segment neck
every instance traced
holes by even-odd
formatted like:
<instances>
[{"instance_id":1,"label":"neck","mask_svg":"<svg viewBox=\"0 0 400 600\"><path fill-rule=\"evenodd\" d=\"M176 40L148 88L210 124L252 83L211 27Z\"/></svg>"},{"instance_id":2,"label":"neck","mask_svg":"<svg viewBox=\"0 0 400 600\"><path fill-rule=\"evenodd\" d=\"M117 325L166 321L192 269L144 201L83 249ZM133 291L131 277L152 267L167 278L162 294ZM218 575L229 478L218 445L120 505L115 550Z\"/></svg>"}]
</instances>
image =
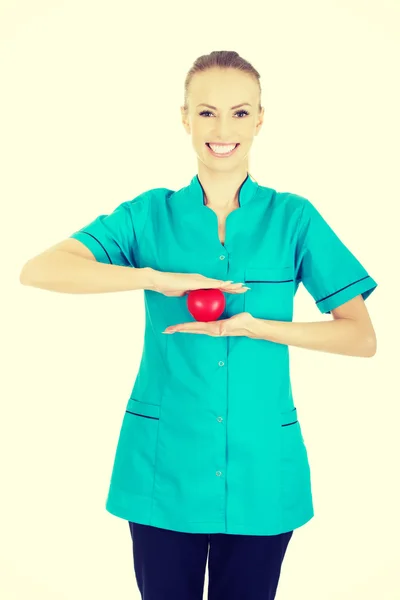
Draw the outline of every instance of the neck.
<instances>
[{"instance_id":1,"label":"neck","mask_svg":"<svg viewBox=\"0 0 400 600\"><path fill-rule=\"evenodd\" d=\"M198 177L204 191L204 201L206 205L215 210L227 211L239 207L239 203L238 199L239 193L239 189L248 175L247 168L232 172L222 173L203 169L199 169Z\"/></svg>"},{"instance_id":2,"label":"neck","mask_svg":"<svg viewBox=\"0 0 400 600\"><path fill-rule=\"evenodd\" d=\"M212 209L216 211L229 211L234 209L239 208L238 196L235 197L234 200L229 199L225 201L220 198L214 200L210 199L205 195L204 201L205 205Z\"/></svg>"}]
</instances>

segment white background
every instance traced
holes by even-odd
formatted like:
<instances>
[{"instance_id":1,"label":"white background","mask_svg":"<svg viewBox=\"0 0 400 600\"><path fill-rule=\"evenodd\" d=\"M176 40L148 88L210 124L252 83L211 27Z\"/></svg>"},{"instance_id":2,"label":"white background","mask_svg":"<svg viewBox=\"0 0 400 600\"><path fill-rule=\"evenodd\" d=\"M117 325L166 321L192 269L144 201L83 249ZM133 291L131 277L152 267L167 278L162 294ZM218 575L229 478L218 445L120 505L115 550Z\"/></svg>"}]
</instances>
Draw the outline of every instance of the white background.
<instances>
[{"instance_id":1,"label":"white background","mask_svg":"<svg viewBox=\"0 0 400 600\"><path fill-rule=\"evenodd\" d=\"M350 357L290 347L292 384L310 459L316 517L295 531L284 559L277 600L399 600L399 462L398 315L399 123L400 94L398 85L400 6L395 0L366 1L180 2L17 1L3 0L0 10L1 142L1 217L2 327L1 426L0 596L6 600L140 599L133 572L132 546L128 522L106 513L105 502L122 418L141 357L144 322L143 292L77 295L57 293L20 285L19 274L25 262L126 200L154 187L181 188L197 173L196 155L181 122L184 77L197 57L215 50L235 50L260 72L265 120L251 151L249 171L259 184L300 194L310 199L379 285L367 303L378 338L378 352L373 358ZM320 314L311 296L301 285L295 298L295 321L318 321L332 317Z\"/></svg>"}]
</instances>

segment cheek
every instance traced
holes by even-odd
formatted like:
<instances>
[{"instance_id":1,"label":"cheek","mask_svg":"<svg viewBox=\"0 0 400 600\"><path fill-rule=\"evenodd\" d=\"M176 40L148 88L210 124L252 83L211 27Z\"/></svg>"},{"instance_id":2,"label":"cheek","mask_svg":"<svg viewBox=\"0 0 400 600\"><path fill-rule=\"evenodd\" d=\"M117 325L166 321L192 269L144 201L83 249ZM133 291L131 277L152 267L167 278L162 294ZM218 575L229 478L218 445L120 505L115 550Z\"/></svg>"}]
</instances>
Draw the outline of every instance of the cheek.
<instances>
[{"instance_id":1,"label":"cheek","mask_svg":"<svg viewBox=\"0 0 400 600\"><path fill-rule=\"evenodd\" d=\"M191 132L192 144L195 148L200 149L198 150L205 148L205 143L207 140L207 131L199 131L198 129L192 128Z\"/></svg>"}]
</instances>

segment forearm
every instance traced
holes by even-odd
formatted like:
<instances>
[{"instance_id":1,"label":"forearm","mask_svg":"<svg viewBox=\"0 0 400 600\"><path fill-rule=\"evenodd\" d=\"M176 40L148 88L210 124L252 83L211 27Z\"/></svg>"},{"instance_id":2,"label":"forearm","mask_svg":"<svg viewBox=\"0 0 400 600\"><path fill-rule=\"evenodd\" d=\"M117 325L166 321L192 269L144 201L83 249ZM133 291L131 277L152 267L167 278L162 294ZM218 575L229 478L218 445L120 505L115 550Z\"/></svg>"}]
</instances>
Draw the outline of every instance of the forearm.
<instances>
[{"instance_id":1,"label":"forearm","mask_svg":"<svg viewBox=\"0 0 400 600\"><path fill-rule=\"evenodd\" d=\"M371 339L357 321L349 319L338 319L330 321L314 322L291 322L267 320L251 317L248 324L248 336L257 339L263 339L277 343L294 346L306 349L351 356L370 357L374 355L376 350L376 341Z\"/></svg>"},{"instance_id":2,"label":"forearm","mask_svg":"<svg viewBox=\"0 0 400 600\"><path fill-rule=\"evenodd\" d=\"M20 282L25 285L58 292L76 294L86 294L128 291L139 289L151 289L153 285L154 270L150 268L135 268L103 263L85 258L65 251L57 250L32 259L24 267L20 276Z\"/></svg>"}]
</instances>

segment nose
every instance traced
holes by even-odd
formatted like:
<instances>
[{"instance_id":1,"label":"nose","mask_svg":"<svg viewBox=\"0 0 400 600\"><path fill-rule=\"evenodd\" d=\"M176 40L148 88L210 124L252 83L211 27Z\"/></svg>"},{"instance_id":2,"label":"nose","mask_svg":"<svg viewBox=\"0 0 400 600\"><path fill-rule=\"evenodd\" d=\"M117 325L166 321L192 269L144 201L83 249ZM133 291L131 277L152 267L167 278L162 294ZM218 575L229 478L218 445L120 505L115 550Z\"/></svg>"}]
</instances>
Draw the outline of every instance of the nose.
<instances>
[{"instance_id":1,"label":"nose","mask_svg":"<svg viewBox=\"0 0 400 600\"><path fill-rule=\"evenodd\" d=\"M235 133L232 129L232 124L229 120L229 118L226 119L220 118L215 120L215 126L213 129L213 137L209 139L215 142L221 142L223 143L236 141Z\"/></svg>"}]
</instances>

